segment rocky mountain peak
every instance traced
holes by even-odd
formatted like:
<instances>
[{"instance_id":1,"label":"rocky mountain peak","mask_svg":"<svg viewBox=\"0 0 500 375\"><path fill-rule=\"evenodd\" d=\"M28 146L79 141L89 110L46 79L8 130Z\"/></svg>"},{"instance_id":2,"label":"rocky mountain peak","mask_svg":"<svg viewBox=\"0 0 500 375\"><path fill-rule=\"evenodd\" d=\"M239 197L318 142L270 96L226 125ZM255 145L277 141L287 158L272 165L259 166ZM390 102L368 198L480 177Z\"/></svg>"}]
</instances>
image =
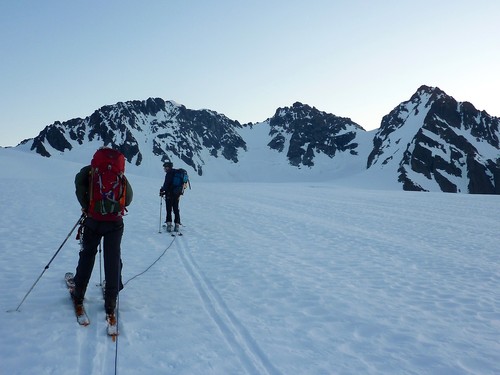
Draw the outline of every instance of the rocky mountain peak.
<instances>
[{"instance_id":1,"label":"rocky mountain peak","mask_svg":"<svg viewBox=\"0 0 500 375\"><path fill-rule=\"evenodd\" d=\"M171 161L183 163L200 176L206 175L204 169L212 160L220 158L228 162L225 167L237 169L243 154L248 166L249 154L265 153L267 159L257 156L266 175L272 175L271 169L286 165L291 174L297 172L297 176L315 175L334 180L338 173L358 174L369 168L370 172L383 168L406 190L500 194L500 119L478 110L470 102L458 102L439 88L423 85L406 101L402 102L383 118L378 131L368 132L350 119L321 111L316 108L296 101L289 107L278 108L273 116L260 123L244 125L212 110L192 110L180 104L158 98L129 101L103 106L84 119L78 118L63 122L57 121L43 129L37 137L23 142L21 146L46 157L66 155L88 144L113 147L124 153L128 163L138 167L148 164ZM246 138L256 131L260 134L258 142L252 137L252 149L248 148ZM228 170L227 175L237 174Z\"/></svg>"},{"instance_id":2,"label":"rocky mountain peak","mask_svg":"<svg viewBox=\"0 0 500 375\"><path fill-rule=\"evenodd\" d=\"M212 157L222 157L235 162L238 162L238 150L245 150L245 143L236 130L241 127L240 123L208 110L192 110L176 103L158 98L150 98L144 101L127 101L101 107L85 119L74 119L63 123L57 122L45 128L31 143L30 149L48 158L55 152L67 152L87 142L96 142L104 146L116 148L124 154L128 162L137 166L141 165L144 157L143 153L149 150L163 162L175 158L192 167L195 172L202 176L203 155L207 150Z\"/></svg>"},{"instance_id":3,"label":"rocky mountain peak","mask_svg":"<svg viewBox=\"0 0 500 375\"><path fill-rule=\"evenodd\" d=\"M500 119L476 110L473 105L467 102L460 103L440 89L422 85L409 100L400 104L383 118L381 125L373 140L374 147L368 158L367 165L369 169L377 165L381 167L390 166L397 169L398 179L406 190L414 190L433 191L437 185L442 192L500 193L500 170L497 162L499 146L499 129Z\"/></svg>"},{"instance_id":4,"label":"rocky mountain peak","mask_svg":"<svg viewBox=\"0 0 500 375\"><path fill-rule=\"evenodd\" d=\"M305 166L310 167L314 166L314 158L316 154L321 153L333 158L337 152L348 152L356 156L356 149L358 145L355 140L359 131L365 132L363 128L349 119L336 116L319 110L296 101L291 107L278 108L274 116L269 120L271 140L267 146L282 153L286 148L286 154L292 166Z\"/></svg>"}]
</instances>

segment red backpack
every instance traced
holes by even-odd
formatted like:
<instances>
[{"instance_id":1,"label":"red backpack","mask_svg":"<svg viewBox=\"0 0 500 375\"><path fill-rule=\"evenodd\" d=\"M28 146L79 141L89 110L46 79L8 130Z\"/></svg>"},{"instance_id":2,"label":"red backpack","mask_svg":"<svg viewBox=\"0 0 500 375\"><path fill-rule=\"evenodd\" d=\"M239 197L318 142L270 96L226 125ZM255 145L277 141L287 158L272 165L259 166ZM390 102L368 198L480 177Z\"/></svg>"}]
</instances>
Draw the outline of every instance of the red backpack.
<instances>
[{"instance_id":1,"label":"red backpack","mask_svg":"<svg viewBox=\"0 0 500 375\"><path fill-rule=\"evenodd\" d=\"M126 185L126 179L124 175L125 165L125 158L123 154L116 150L103 147L96 151L91 162L91 170L89 178L90 183L89 192L89 205L88 216L100 221L113 221L117 220L124 215L125 209Z\"/></svg>"}]
</instances>

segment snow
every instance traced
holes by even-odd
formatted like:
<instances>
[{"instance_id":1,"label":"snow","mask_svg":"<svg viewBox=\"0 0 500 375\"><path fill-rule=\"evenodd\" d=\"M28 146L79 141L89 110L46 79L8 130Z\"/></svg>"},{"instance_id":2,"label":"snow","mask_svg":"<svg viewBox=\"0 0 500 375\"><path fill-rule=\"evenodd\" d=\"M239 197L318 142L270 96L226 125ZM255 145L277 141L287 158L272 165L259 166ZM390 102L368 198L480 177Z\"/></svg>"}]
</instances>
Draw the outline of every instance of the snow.
<instances>
[{"instance_id":1,"label":"snow","mask_svg":"<svg viewBox=\"0 0 500 375\"><path fill-rule=\"evenodd\" d=\"M157 179L128 173L135 195L126 220L122 245L124 290L119 294L119 336L116 344L106 335L98 257L85 302L91 323L87 328L77 325L63 278L64 272L75 270L79 248L74 232L46 270L45 267L80 216L73 185L74 175L86 163L45 158L12 149L0 149L0 249L0 308L0 374L113 374L137 374L500 374L500 279L499 226L500 202L497 196L406 192L384 188L382 181L372 181L374 189L361 188L356 178L336 182L272 183L257 182L219 183L195 179L180 203L185 236L173 238L159 231L160 207L158 191L163 179L159 165ZM14 311L39 275L43 275L18 310Z\"/></svg>"}]
</instances>

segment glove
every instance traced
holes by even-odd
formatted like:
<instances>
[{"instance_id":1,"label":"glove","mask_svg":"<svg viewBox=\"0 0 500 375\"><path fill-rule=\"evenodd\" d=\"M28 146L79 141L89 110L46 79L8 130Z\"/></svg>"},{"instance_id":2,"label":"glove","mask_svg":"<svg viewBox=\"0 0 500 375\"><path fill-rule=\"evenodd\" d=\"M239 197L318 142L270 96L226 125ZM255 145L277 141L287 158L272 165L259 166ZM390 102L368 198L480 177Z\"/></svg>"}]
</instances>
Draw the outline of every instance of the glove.
<instances>
[{"instance_id":1,"label":"glove","mask_svg":"<svg viewBox=\"0 0 500 375\"><path fill-rule=\"evenodd\" d=\"M159 194L161 197L165 196L165 191L164 190L160 190Z\"/></svg>"}]
</instances>

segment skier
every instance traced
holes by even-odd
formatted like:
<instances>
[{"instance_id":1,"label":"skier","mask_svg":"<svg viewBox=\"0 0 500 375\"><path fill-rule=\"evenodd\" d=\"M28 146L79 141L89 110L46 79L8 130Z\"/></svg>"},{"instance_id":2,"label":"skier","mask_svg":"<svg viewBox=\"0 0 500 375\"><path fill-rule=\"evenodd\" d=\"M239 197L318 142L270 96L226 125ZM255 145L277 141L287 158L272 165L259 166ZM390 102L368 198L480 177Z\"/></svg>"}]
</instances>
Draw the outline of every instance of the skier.
<instances>
[{"instance_id":1,"label":"skier","mask_svg":"<svg viewBox=\"0 0 500 375\"><path fill-rule=\"evenodd\" d=\"M123 287L121 280L121 241L124 229L123 216L125 207L131 203L133 196L132 188L128 181L123 174L125 162L122 154L115 150L108 148L101 148L95 154L91 164L82 168L75 178L76 196L86 217L82 226L82 247L79 254L79 259L74 278L74 288L71 293L77 312L80 305L83 310L83 301L93 268L98 246L103 237L104 267L106 284L105 288L104 305L108 324L113 324L117 321L114 315L118 293ZM106 180L110 188L104 187Z\"/></svg>"},{"instance_id":2,"label":"skier","mask_svg":"<svg viewBox=\"0 0 500 375\"><path fill-rule=\"evenodd\" d=\"M179 232L181 223L180 218L179 201L182 194L182 190L177 189L174 185L174 175L176 171L173 167L173 162L165 162L163 165L165 173L166 173L163 185L160 190L160 196L165 198L166 202L166 218L167 232L172 232L172 209L174 213L174 232Z\"/></svg>"}]
</instances>

